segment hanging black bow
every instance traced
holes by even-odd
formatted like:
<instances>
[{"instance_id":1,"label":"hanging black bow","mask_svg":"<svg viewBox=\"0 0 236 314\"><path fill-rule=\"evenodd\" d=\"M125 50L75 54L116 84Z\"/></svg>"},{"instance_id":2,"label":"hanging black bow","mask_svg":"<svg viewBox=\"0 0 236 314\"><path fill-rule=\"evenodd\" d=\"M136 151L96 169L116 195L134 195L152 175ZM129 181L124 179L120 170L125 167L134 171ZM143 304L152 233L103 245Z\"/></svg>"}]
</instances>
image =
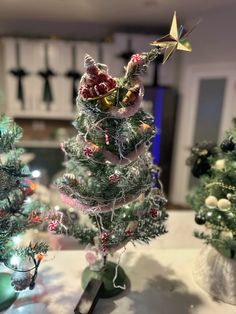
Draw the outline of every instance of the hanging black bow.
<instances>
[{"instance_id":1,"label":"hanging black bow","mask_svg":"<svg viewBox=\"0 0 236 314\"><path fill-rule=\"evenodd\" d=\"M71 70L66 73L66 76L72 80L72 85L71 102L74 107L75 105L78 91L77 87L77 83L80 78L81 78L81 74L77 71L75 70Z\"/></svg>"},{"instance_id":2,"label":"hanging black bow","mask_svg":"<svg viewBox=\"0 0 236 314\"><path fill-rule=\"evenodd\" d=\"M53 96L52 89L50 83L50 77L54 76L55 75L53 71L49 68L44 71L40 71L39 74L44 80L44 81L43 97L42 98L45 103L46 103L48 107L48 111L50 108L50 104L53 100Z\"/></svg>"},{"instance_id":3,"label":"hanging black bow","mask_svg":"<svg viewBox=\"0 0 236 314\"><path fill-rule=\"evenodd\" d=\"M50 68L48 62L48 47L46 43L44 48L45 50L45 70L39 72L38 74L43 78L44 82L43 94L42 99L47 105L47 110L50 110L50 105L52 101L53 103L53 95L50 78L53 76L57 76L56 75Z\"/></svg>"},{"instance_id":4,"label":"hanging black bow","mask_svg":"<svg viewBox=\"0 0 236 314\"><path fill-rule=\"evenodd\" d=\"M80 72L76 70L76 48L74 45L72 48L72 69L70 70L66 73L66 77L70 78L72 82L72 88L71 99L71 103L73 107L74 108L76 104L77 93L78 93L77 87L77 83L81 76Z\"/></svg>"},{"instance_id":5,"label":"hanging black bow","mask_svg":"<svg viewBox=\"0 0 236 314\"><path fill-rule=\"evenodd\" d=\"M25 107L25 101L23 85L23 78L29 74L20 66L20 49L19 42L16 42L15 45L15 52L16 64L16 68L14 68L10 70L10 74L14 75L16 77L17 81L17 90L16 97L21 103L21 107L24 111Z\"/></svg>"}]
</instances>

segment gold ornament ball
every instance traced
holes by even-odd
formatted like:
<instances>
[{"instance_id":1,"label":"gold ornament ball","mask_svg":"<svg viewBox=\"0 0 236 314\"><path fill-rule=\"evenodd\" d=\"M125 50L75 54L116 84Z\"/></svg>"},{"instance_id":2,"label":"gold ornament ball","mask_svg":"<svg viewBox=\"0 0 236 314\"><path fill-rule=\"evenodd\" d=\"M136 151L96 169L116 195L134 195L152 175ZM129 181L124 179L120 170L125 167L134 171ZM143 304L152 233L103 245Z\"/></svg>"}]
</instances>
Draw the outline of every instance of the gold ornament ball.
<instances>
[{"instance_id":1,"label":"gold ornament ball","mask_svg":"<svg viewBox=\"0 0 236 314\"><path fill-rule=\"evenodd\" d=\"M217 205L218 205L219 210L224 211L228 211L230 209L231 203L228 199L225 199L223 198L219 200Z\"/></svg>"},{"instance_id":2,"label":"gold ornament ball","mask_svg":"<svg viewBox=\"0 0 236 314\"><path fill-rule=\"evenodd\" d=\"M205 199L205 205L209 208L214 208L218 206L218 201L216 197L211 195L209 196Z\"/></svg>"},{"instance_id":3,"label":"gold ornament ball","mask_svg":"<svg viewBox=\"0 0 236 314\"><path fill-rule=\"evenodd\" d=\"M233 233L230 231L221 231L220 236L221 239L233 239Z\"/></svg>"},{"instance_id":4,"label":"gold ornament ball","mask_svg":"<svg viewBox=\"0 0 236 314\"><path fill-rule=\"evenodd\" d=\"M215 162L215 167L214 165L215 169L219 170L223 170L225 167L225 159L220 159Z\"/></svg>"}]
</instances>

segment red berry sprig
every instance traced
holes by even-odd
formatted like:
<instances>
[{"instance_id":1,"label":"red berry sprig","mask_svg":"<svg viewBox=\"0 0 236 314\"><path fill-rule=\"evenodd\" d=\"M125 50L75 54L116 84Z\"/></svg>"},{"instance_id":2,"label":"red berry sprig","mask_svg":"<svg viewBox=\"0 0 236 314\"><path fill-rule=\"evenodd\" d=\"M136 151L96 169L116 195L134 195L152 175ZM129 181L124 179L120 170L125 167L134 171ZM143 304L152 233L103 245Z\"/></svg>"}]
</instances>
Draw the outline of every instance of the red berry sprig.
<instances>
[{"instance_id":1,"label":"red berry sprig","mask_svg":"<svg viewBox=\"0 0 236 314\"><path fill-rule=\"evenodd\" d=\"M32 223L36 223L41 222L41 218L40 217L37 213L36 211L32 211L29 216L28 219L29 222Z\"/></svg>"}]
</instances>

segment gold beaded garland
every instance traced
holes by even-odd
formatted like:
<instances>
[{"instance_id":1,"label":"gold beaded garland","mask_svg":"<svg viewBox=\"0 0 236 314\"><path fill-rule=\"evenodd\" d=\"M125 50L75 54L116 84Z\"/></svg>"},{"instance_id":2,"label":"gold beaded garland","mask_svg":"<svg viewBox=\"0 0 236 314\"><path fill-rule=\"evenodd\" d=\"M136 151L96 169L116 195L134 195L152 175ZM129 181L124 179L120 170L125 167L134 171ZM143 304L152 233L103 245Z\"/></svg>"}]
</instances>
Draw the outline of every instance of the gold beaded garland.
<instances>
[{"instance_id":1,"label":"gold beaded garland","mask_svg":"<svg viewBox=\"0 0 236 314\"><path fill-rule=\"evenodd\" d=\"M221 181L217 182L213 182L206 185L207 189L208 188L212 186L217 185L223 188L224 189L229 190L236 191L236 187L231 185L226 185Z\"/></svg>"}]
</instances>

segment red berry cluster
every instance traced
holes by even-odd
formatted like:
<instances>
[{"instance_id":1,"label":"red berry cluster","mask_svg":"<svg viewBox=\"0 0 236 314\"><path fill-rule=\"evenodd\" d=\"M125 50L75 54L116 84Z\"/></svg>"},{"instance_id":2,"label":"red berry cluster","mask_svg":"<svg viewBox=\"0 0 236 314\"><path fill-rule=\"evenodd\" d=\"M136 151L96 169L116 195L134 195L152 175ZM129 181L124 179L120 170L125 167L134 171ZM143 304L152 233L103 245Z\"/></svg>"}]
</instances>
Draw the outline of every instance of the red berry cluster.
<instances>
[{"instance_id":1,"label":"red berry cluster","mask_svg":"<svg viewBox=\"0 0 236 314\"><path fill-rule=\"evenodd\" d=\"M131 229L129 229L125 231L125 235L128 237L132 236L134 233Z\"/></svg>"},{"instance_id":2,"label":"red berry cluster","mask_svg":"<svg viewBox=\"0 0 236 314\"><path fill-rule=\"evenodd\" d=\"M115 183L119 180L119 176L117 174L113 174L109 176L109 180L111 183Z\"/></svg>"},{"instance_id":3,"label":"red berry cluster","mask_svg":"<svg viewBox=\"0 0 236 314\"><path fill-rule=\"evenodd\" d=\"M116 81L103 69L99 69L95 63L92 64L86 67L86 72L81 79L81 84L79 89L79 93L84 99L93 98L104 95L114 88L116 85Z\"/></svg>"},{"instance_id":4,"label":"red berry cluster","mask_svg":"<svg viewBox=\"0 0 236 314\"><path fill-rule=\"evenodd\" d=\"M31 212L28 218L29 223L36 223L41 222L41 218L39 213L36 213L38 212L34 210L34 211Z\"/></svg>"}]
</instances>

